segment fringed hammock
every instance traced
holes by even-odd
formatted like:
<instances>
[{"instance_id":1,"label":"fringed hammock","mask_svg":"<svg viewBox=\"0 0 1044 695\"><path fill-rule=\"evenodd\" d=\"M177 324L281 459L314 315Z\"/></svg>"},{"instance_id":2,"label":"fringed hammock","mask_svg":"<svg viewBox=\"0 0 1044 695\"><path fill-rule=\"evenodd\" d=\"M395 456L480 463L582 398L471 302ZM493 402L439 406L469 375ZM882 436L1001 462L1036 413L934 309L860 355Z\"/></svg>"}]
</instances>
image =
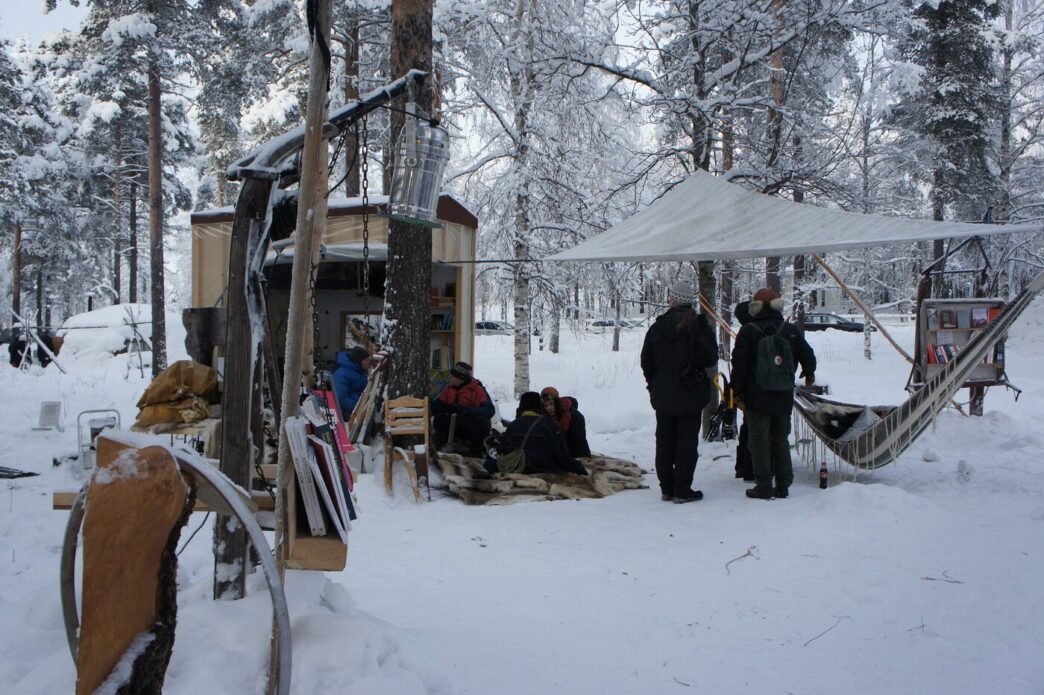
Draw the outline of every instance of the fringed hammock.
<instances>
[{"instance_id":1,"label":"fringed hammock","mask_svg":"<svg viewBox=\"0 0 1044 695\"><path fill-rule=\"evenodd\" d=\"M989 324L934 376L900 406L867 406L844 403L821 398L800 387L796 393L796 410L807 426L835 456L860 469L871 470L884 466L898 458L931 423L935 417L961 387L976 367L1044 287L1043 271L1006 307L999 317Z\"/></svg>"}]
</instances>

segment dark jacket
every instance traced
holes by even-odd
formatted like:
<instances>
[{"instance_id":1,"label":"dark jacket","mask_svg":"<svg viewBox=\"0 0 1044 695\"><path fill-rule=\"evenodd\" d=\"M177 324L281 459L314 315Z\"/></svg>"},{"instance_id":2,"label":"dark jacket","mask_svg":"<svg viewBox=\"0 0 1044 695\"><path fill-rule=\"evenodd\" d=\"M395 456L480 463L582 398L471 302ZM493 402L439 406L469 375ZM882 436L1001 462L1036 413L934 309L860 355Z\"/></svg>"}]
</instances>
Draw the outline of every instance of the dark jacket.
<instances>
[{"instance_id":1,"label":"dark jacket","mask_svg":"<svg viewBox=\"0 0 1044 695\"><path fill-rule=\"evenodd\" d=\"M496 448L500 456L520 448L527 432L532 425L532 431L525 441L526 473L555 473L566 472L587 475L587 470L569 455L564 433L550 418L532 411L525 411L514 420L500 437Z\"/></svg>"},{"instance_id":2,"label":"dark jacket","mask_svg":"<svg viewBox=\"0 0 1044 695\"><path fill-rule=\"evenodd\" d=\"M592 456L586 434L586 420L582 413L577 409L578 401L572 397L561 397L559 401L561 408L561 413L555 418L555 422L564 432L570 457L576 458Z\"/></svg>"},{"instance_id":3,"label":"dark jacket","mask_svg":"<svg viewBox=\"0 0 1044 695\"><path fill-rule=\"evenodd\" d=\"M495 413L495 408L488 393L480 381L474 378L470 378L459 386L454 386L448 383L442 388L436 398L432 399L431 412L436 415L457 413L472 415L486 419L491 419Z\"/></svg>"},{"instance_id":4,"label":"dark jacket","mask_svg":"<svg viewBox=\"0 0 1044 695\"><path fill-rule=\"evenodd\" d=\"M813 349L806 341L802 332L793 324L785 322L781 313L765 306L748 324L743 325L737 336L732 355L732 387L736 396L744 402L748 411L776 414L785 414L791 412L794 401L793 390L785 392L764 392L755 382L755 373L758 344L763 335L755 326L768 333L778 328L782 336L789 341L796 368L800 364L802 376L814 376L816 361Z\"/></svg>"},{"instance_id":5,"label":"dark jacket","mask_svg":"<svg viewBox=\"0 0 1044 695\"><path fill-rule=\"evenodd\" d=\"M366 387L368 380L367 372L360 364L349 358L348 352L342 351L337 353L335 360L338 366L332 376L333 385L343 417L348 418L351 414Z\"/></svg>"},{"instance_id":6,"label":"dark jacket","mask_svg":"<svg viewBox=\"0 0 1044 695\"><path fill-rule=\"evenodd\" d=\"M641 354L641 365L650 395L652 407L658 413L668 415L689 415L699 413L709 401L710 383L704 370L717 364L717 342L713 332L703 317L699 316L691 307L678 305L672 308L657 318L646 335Z\"/></svg>"}]
</instances>

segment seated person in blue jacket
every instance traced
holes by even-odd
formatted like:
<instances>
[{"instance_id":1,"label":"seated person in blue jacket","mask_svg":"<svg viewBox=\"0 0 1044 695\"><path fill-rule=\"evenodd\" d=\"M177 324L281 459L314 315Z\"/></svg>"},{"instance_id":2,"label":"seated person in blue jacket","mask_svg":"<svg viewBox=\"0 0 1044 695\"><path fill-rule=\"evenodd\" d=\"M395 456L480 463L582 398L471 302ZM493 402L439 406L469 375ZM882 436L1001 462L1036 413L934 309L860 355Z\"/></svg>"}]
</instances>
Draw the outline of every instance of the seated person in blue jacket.
<instances>
[{"instance_id":1,"label":"seated person in blue jacket","mask_svg":"<svg viewBox=\"0 0 1044 695\"><path fill-rule=\"evenodd\" d=\"M335 393L337 397L342 417L349 418L368 382L368 371L371 366L372 359L368 351L358 345L346 351L337 352L336 359L337 368L332 376Z\"/></svg>"},{"instance_id":2,"label":"seated person in blue jacket","mask_svg":"<svg viewBox=\"0 0 1044 695\"><path fill-rule=\"evenodd\" d=\"M458 362L450 369L448 382L431 401L431 411L434 421L436 450L441 450L448 444L450 426L453 414L457 415L453 439L468 442L468 456L480 457L485 456L484 441L491 431L491 423L495 410L492 400L481 382L472 376L472 366L464 362Z\"/></svg>"},{"instance_id":3,"label":"seated person in blue jacket","mask_svg":"<svg viewBox=\"0 0 1044 695\"><path fill-rule=\"evenodd\" d=\"M525 452L525 473L571 473L587 475L586 469L569 455L565 434L543 411L540 393L526 392L521 395L515 419L499 437L495 449L500 456L522 448ZM489 457L483 464L489 473L497 473L497 462Z\"/></svg>"}]
</instances>

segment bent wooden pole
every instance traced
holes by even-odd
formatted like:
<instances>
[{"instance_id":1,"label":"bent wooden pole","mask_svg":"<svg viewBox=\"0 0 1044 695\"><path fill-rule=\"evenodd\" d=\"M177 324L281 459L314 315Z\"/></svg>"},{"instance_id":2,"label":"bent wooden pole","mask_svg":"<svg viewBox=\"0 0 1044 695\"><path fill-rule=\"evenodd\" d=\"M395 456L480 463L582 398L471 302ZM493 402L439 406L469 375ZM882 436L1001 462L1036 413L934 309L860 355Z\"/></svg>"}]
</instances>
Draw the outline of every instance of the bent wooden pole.
<instances>
[{"instance_id":1,"label":"bent wooden pole","mask_svg":"<svg viewBox=\"0 0 1044 695\"><path fill-rule=\"evenodd\" d=\"M858 296L855 292L851 290L835 271L826 263L824 259L814 252L811 256L835 281L838 285L860 309L893 347L911 364L915 362L912 356L903 349L893 338L872 312Z\"/></svg>"}]
</instances>

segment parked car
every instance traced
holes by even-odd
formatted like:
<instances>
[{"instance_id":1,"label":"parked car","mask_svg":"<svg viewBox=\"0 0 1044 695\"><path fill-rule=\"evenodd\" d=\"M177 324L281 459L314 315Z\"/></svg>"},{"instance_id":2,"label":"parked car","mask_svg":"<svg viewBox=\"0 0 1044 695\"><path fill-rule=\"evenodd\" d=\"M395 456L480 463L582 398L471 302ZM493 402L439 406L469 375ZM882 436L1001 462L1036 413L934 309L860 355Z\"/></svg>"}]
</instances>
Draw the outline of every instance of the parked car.
<instances>
[{"instance_id":1,"label":"parked car","mask_svg":"<svg viewBox=\"0 0 1044 695\"><path fill-rule=\"evenodd\" d=\"M483 334L502 335L513 334L515 329L512 324L502 321L480 321L475 323L475 329L477 334Z\"/></svg>"},{"instance_id":2,"label":"parked car","mask_svg":"<svg viewBox=\"0 0 1044 695\"><path fill-rule=\"evenodd\" d=\"M850 332L862 332L865 325L861 322L852 321L833 314L825 313L809 313L804 316L805 331L820 331L830 328ZM870 331L876 331L876 327L870 326Z\"/></svg>"},{"instance_id":3,"label":"parked car","mask_svg":"<svg viewBox=\"0 0 1044 695\"><path fill-rule=\"evenodd\" d=\"M617 319L592 319L587 322L588 327L596 329L605 329L614 328L617 324ZM618 325L622 328L630 328L640 326L640 321L621 318Z\"/></svg>"}]
</instances>

